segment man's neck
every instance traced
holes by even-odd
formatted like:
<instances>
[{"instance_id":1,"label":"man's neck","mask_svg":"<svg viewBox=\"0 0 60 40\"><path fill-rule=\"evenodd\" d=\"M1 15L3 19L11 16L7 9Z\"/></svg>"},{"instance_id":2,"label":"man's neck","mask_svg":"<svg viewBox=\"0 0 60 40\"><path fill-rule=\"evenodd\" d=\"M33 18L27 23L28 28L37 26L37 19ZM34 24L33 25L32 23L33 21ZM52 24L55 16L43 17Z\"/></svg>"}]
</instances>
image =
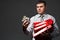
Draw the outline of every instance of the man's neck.
<instances>
[{"instance_id":1,"label":"man's neck","mask_svg":"<svg viewBox=\"0 0 60 40\"><path fill-rule=\"evenodd\" d=\"M41 14L39 15L44 15L45 13Z\"/></svg>"}]
</instances>

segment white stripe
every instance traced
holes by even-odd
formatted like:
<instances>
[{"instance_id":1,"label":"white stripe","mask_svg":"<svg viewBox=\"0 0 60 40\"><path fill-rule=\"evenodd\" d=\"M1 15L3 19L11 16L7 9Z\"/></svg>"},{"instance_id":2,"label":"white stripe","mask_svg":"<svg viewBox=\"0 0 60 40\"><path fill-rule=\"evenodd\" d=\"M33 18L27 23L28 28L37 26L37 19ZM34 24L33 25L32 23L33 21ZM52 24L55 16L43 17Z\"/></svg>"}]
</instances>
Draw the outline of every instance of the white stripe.
<instances>
[{"instance_id":1,"label":"white stripe","mask_svg":"<svg viewBox=\"0 0 60 40\"><path fill-rule=\"evenodd\" d=\"M37 26L47 23L45 22L41 22L41 23L34 25Z\"/></svg>"},{"instance_id":2,"label":"white stripe","mask_svg":"<svg viewBox=\"0 0 60 40\"><path fill-rule=\"evenodd\" d=\"M51 25L48 26L49 28L46 27L43 29L34 34L33 33L33 37L34 37L38 35L47 30L52 27L50 27Z\"/></svg>"},{"instance_id":3,"label":"white stripe","mask_svg":"<svg viewBox=\"0 0 60 40\"><path fill-rule=\"evenodd\" d=\"M41 28L46 26L46 24L45 24L43 25L42 25L38 27L34 28L34 30L37 30Z\"/></svg>"},{"instance_id":4,"label":"white stripe","mask_svg":"<svg viewBox=\"0 0 60 40\"><path fill-rule=\"evenodd\" d=\"M41 30L34 34L33 33L33 37L34 37L40 34L45 31L46 31L47 27L45 27L45 28Z\"/></svg>"}]
</instances>

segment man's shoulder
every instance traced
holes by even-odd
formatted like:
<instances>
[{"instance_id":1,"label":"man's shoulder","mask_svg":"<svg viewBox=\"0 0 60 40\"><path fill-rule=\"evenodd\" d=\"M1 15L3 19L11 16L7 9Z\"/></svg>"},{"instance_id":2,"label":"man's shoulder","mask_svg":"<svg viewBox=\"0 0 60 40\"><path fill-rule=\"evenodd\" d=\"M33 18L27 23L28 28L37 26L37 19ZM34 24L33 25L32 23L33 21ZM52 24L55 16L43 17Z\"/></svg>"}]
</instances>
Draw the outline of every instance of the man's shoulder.
<instances>
[{"instance_id":1,"label":"man's shoulder","mask_svg":"<svg viewBox=\"0 0 60 40\"><path fill-rule=\"evenodd\" d=\"M53 18L55 17L49 14L46 15L49 17Z\"/></svg>"},{"instance_id":2,"label":"man's shoulder","mask_svg":"<svg viewBox=\"0 0 60 40\"><path fill-rule=\"evenodd\" d=\"M54 22L55 24L55 17L49 14L47 14L49 18L51 18Z\"/></svg>"}]
</instances>

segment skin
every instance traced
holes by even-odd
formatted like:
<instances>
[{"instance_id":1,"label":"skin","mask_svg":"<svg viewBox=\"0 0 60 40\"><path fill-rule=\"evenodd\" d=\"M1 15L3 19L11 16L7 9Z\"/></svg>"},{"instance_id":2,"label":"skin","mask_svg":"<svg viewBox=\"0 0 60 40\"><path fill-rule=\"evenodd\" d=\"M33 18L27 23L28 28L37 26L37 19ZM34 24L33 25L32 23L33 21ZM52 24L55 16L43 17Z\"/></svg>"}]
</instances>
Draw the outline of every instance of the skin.
<instances>
[{"instance_id":1,"label":"skin","mask_svg":"<svg viewBox=\"0 0 60 40\"><path fill-rule=\"evenodd\" d=\"M41 14L41 15L45 13L46 9L46 5L45 7L44 3L38 3L40 4L36 4L36 7L37 13Z\"/></svg>"}]
</instances>

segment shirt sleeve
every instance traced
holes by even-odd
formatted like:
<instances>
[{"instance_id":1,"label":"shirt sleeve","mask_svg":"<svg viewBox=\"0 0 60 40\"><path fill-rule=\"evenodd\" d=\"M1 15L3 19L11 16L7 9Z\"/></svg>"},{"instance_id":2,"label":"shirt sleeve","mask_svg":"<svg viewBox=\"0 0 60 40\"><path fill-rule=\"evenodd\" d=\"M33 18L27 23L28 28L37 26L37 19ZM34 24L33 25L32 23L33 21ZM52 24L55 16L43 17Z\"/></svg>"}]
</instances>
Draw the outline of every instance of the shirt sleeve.
<instances>
[{"instance_id":1,"label":"shirt sleeve","mask_svg":"<svg viewBox=\"0 0 60 40\"><path fill-rule=\"evenodd\" d=\"M35 17L33 17L31 18L30 19L30 23L24 32L26 35L31 35L33 30L33 19Z\"/></svg>"},{"instance_id":2,"label":"shirt sleeve","mask_svg":"<svg viewBox=\"0 0 60 40\"><path fill-rule=\"evenodd\" d=\"M30 33L33 31L33 18L34 17L30 18L30 23L27 28L26 30Z\"/></svg>"},{"instance_id":3,"label":"shirt sleeve","mask_svg":"<svg viewBox=\"0 0 60 40\"><path fill-rule=\"evenodd\" d=\"M58 26L54 17L52 17L53 21L53 26L54 30L53 31L51 34L52 37L57 37L59 34L59 30Z\"/></svg>"}]
</instances>

